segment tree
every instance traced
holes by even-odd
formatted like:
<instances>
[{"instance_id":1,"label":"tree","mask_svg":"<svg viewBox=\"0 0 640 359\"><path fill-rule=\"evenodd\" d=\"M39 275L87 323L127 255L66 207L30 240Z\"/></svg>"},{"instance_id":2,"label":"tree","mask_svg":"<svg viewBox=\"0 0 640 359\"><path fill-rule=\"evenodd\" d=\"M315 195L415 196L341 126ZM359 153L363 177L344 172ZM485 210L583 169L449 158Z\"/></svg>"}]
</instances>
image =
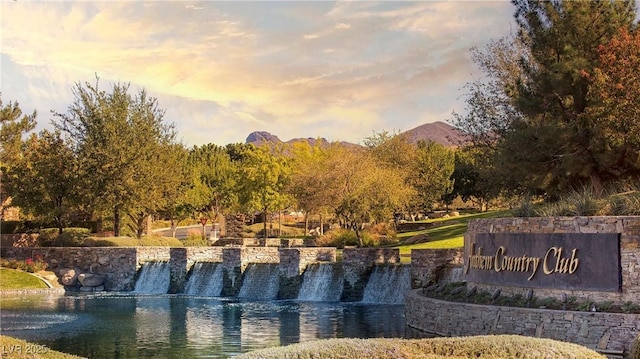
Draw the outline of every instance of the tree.
<instances>
[{"instance_id":1,"label":"tree","mask_svg":"<svg viewBox=\"0 0 640 359\"><path fill-rule=\"evenodd\" d=\"M432 141L420 141L417 148L416 167L416 175L414 179L414 185L417 191L420 205L427 209L431 209L444 195L452 191L453 183L450 177L454 171L455 163L455 158L454 151Z\"/></svg>"},{"instance_id":2,"label":"tree","mask_svg":"<svg viewBox=\"0 0 640 359\"><path fill-rule=\"evenodd\" d=\"M365 223L386 221L392 218L393 212L407 202L412 193L411 187L406 184L403 177L393 169L378 165L369 151L346 147L341 145L334 145L329 149L330 153L322 167L326 172L323 177L324 187L323 195L334 210L336 215L355 233L360 247L364 246L361 231Z\"/></svg>"},{"instance_id":3,"label":"tree","mask_svg":"<svg viewBox=\"0 0 640 359\"><path fill-rule=\"evenodd\" d=\"M640 78L636 72L640 66L640 32L637 30L632 33L623 28L618 35L607 43L599 46L599 65L591 74L584 72L583 76L588 79L591 86L587 99L594 105L586 110L583 116L600 135L597 142L592 143L595 157L606 177L617 177L636 178L640 177L640 105L637 101L640 97Z\"/></svg>"},{"instance_id":4,"label":"tree","mask_svg":"<svg viewBox=\"0 0 640 359\"><path fill-rule=\"evenodd\" d=\"M24 143L23 139L24 135L35 128L37 114L35 110L32 115L23 115L22 110L17 102L10 102L3 107L1 95L0 97L0 188L1 218L4 218L5 207L11 200L9 199L11 195L6 189L3 182L6 182L4 175L7 170L14 166L21 159Z\"/></svg>"},{"instance_id":5,"label":"tree","mask_svg":"<svg viewBox=\"0 0 640 359\"><path fill-rule=\"evenodd\" d=\"M54 220L61 234L69 216L78 206L82 191L79 180L78 162L72 150L61 137L59 132L42 131L39 136L33 135L27 140L24 156L17 160L16 165L7 170L7 185L12 196L13 204L20 207L26 212L37 217Z\"/></svg>"},{"instance_id":6,"label":"tree","mask_svg":"<svg viewBox=\"0 0 640 359\"><path fill-rule=\"evenodd\" d=\"M84 178L88 180L88 189L98 210L113 210L114 236L120 236L120 218L122 213L139 208L143 200L156 201L157 197L151 198L145 197L147 192L153 191L159 174L168 176L175 175L170 171L166 171L166 165L162 160L164 151L176 141L174 127L163 122L164 111L159 108L156 99L148 96L145 90L140 90L135 96L129 95L129 84L114 84L110 93L100 90L96 81L96 85L77 83L73 89L74 101L68 108L67 113L53 113L60 121L54 124L60 130L68 135L72 147L79 159Z\"/></svg>"},{"instance_id":7,"label":"tree","mask_svg":"<svg viewBox=\"0 0 640 359\"><path fill-rule=\"evenodd\" d=\"M318 142L313 145L306 141L301 141L293 144L291 148L291 166L292 172L287 191L292 195L298 209L301 209L305 214L305 233L309 233L308 223L310 214L322 214L323 210L328 207L328 203L327 199L324 195L324 189L326 185L323 179L326 172L322 166L327 162L328 151Z\"/></svg>"},{"instance_id":8,"label":"tree","mask_svg":"<svg viewBox=\"0 0 640 359\"><path fill-rule=\"evenodd\" d=\"M182 200L183 205L190 213L197 212L207 216L213 221L225 223L220 219L237 206L238 196L237 183L239 158L233 162L227 148L211 144L200 146L195 146L189 150L187 161L187 176L189 180L189 184Z\"/></svg>"},{"instance_id":9,"label":"tree","mask_svg":"<svg viewBox=\"0 0 640 359\"><path fill-rule=\"evenodd\" d=\"M572 186L588 183L597 191L601 191L605 182L619 179L610 168L619 166L600 157L598 144L602 142L603 131L592 125L599 119L589 115L595 103L589 95L592 85L584 74L592 74L600 61L598 49L612 39L620 28L634 28L635 6L634 1L560 1L514 0L519 31L516 39L491 43L486 52L476 51L474 59L488 76L488 82L471 84L467 98L468 116L454 115L454 123L475 140L475 144L483 144L496 150L495 163L499 164L501 173L508 173L531 190L540 189L553 196Z\"/></svg>"},{"instance_id":10,"label":"tree","mask_svg":"<svg viewBox=\"0 0 640 359\"><path fill-rule=\"evenodd\" d=\"M36 125L36 120L37 112L35 111L30 115L23 115L18 102L10 102L4 107L0 96L0 168L6 168L11 167L11 165L21 157L23 141L23 136L34 129Z\"/></svg>"},{"instance_id":11,"label":"tree","mask_svg":"<svg viewBox=\"0 0 640 359\"><path fill-rule=\"evenodd\" d=\"M267 236L267 216L274 211L284 209L292 200L285 190L290 177L291 169L286 158L281 155L273 155L268 147L252 147L245 150L242 165L239 170L239 185L240 189L239 198L239 202L242 207L249 211L259 211L263 214L264 222L263 230L265 239Z\"/></svg>"},{"instance_id":12,"label":"tree","mask_svg":"<svg viewBox=\"0 0 640 359\"><path fill-rule=\"evenodd\" d=\"M452 195L456 196L460 196L463 201L470 201L478 205L479 208L484 211L488 209L490 201L496 199L505 189L509 188L509 183L515 183L504 177L496 169L496 165L493 161L494 157L492 153L487 151L487 147L480 147L468 146L455 151L455 169L451 176L454 184L453 187Z\"/></svg>"},{"instance_id":13,"label":"tree","mask_svg":"<svg viewBox=\"0 0 640 359\"><path fill-rule=\"evenodd\" d=\"M420 174L419 151L417 145L410 142L408 137L404 134L392 134L384 131L371 137L365 139L364 143L371 152L378 165L394 170L396 174L401 176L405 184L412 188L411 195L407 197L406 202L396 209L396 212L407 211L414 220L417 214L425 210L423 201L418 188L421 184Z\"/></svg>"},{"instance_id":14,"label":"tree","mask_svg":"<svg viewBox=\"0 0 640 359\"><path fill-rule=\"evenodd\" d=\"M185 176L185 168L184 163L187 156L186 151L181 144L168 144L159 144L159 148L153 156L153 159L143 164L146 182L145 185L146 189L138 193L138 198L134 201L134 205L128 209L128 214L135 224L136 237L140 238L146 228L146 220L151 216L171 212L175 207L187 187Z\"/></svg>"}]
</instances>

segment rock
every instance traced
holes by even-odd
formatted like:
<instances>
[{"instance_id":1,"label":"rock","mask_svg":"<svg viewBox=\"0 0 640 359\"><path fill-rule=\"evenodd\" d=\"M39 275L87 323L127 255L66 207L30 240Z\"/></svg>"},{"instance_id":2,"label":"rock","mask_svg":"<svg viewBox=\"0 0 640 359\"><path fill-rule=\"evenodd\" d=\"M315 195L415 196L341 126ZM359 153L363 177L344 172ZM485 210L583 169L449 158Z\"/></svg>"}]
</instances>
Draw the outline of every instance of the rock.
<instances>
[{"instance_id":1,"label":"rock","mask_svg":"<svg viewBox=\"0 0 640 359\"><path fill-rule=\"evenodd\" d=\"M103 285L105 279L101 276L96 274L87 273L83 273L83 274L78 275L78 279L82 285L82 286L87 287L97 287Z\"/></svg>"},{"instance_id":2,"label":"rock","mask_svg":"<svg viewBox=\"0 0 640 359\"><path fill-rule=\"evenodd\" d=\"M68 268L64 268L60 270L59 271L60 282L65 286L73 286L77 285L78 278L78 274L75 269Z\"/></svg>"},{"instance_id":3,"label":"rock","mask_svg":"<svg viewBox=\"0 0 640 359\"><path fill-rule=\"evenodd\" d=\"M109 264L110 261L108 256L100 256L97 261L99 265L104 266L110 265Z\"/></svg>"}]
</instances>

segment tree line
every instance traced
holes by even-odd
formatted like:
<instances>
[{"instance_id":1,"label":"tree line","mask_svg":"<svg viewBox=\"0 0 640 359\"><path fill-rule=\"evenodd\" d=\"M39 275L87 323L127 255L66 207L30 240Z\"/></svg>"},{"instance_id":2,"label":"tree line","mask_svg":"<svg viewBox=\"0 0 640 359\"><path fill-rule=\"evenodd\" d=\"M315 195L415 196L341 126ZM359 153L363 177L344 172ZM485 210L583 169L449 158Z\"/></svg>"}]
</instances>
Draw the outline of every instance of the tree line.
<instances>
[{"instance_id":1,"label":"tree line","mask_svg":"<svg viewBox=\"0 0 640 359\"><path fill-rule=\"evenodd\" d=\"M135 225L137 237L141 235L148 216L176 219L205 217L217 221L219 216L260 213L265 217L270 214L287 210L301 210L307 215L332 216L354 231L359 239L364 223L387 221L396 213L406 211L414 213L428 210L443 194L451 191L454 151L436 143L411 144L404 136L383 132L366 139L366 146L349 146L338 143L324 145L319 141L315 144L304 141L290 145L256 146L250 144L206 145L187 148L176 140L177 134L172 124L167 124L155 98L149 97L144 89L132 94L128 84L116 83L107 91L100 89L97 79L95 84L78 82L73 88L74 100L65 113L53 113L53 130L45 130L21 140L24 134L34 129L37 114L23 115L17 103L12 102L2 107L2 155L3 197L11 196L13 204L33 217L53 220L61 233L72 217L112 219L114 236L120 236L123 215Z\"/></svg>"},{"instance_id":2,"label":"tree line","mask_svg":"<svg viewBox=\"0 0 640 359\"><path fill-rule=\"evenodd\" d=\"M640 79L636 72L640 65L640 33L637 29L635 1L561 1L513 0L518 32L471 50L472 57L486 77L466 85L466 113L454 113L450 121L466 135L467 142L454 150L432 142L411 143L404 135L382 132L365 139L364 146L346 146L335 142L326 146L304 142L287 145L257 147L244 144L206 145L189 148L178 142L174 125L164 122L164 111L144 89L132 94L128 84L116 83L107 91L100 89L99 83L77 83L73 88L74 100L65 113L53 113L54 131L46 130L24 139L24 135L34 129L37 114L24 115L16 102L1 105L2 197L12 196L13 203L33 216L53 219L61 231L72 215L113 218L115 235L119 235L120 216L126 216L137 225L139 236L146 217L152 215L178 219L194 215L212 218L232 214L275 213L289 208L320 217L333 216L358 235L364 223L386 221L400 213L412 215L431 209L434 203L450 203L458 196L483 208L498 198L535 194L552 201L564 192L585 184L600 193L612 182L637 182L640 175Z\"/></svg>"}]
</instances>

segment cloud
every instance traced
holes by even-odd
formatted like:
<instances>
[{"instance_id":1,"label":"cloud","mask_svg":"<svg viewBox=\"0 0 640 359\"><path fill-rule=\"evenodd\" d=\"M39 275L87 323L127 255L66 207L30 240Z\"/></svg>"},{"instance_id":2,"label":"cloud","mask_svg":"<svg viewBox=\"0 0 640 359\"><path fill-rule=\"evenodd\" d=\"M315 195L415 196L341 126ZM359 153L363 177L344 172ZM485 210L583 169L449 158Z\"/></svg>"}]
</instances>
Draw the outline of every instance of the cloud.
<instances>
[{"instance_id":1,"label":"cloud","mask_svg":"<svg viewBox=\"0 0 640 359\"><path fill-rule=\"evenodd\" d=\"M272 126L294 136L323 136L351 140L359 138L363 128L369 136L372 128L420 121L428 110L440 114L443 106L451 109L456 101L455 89L462 87L473 67L467 52L470 47L488 40L487 34L502 34L509 25L508 19L496 25L495 14L510 13L509 4L480 2L433 2L399 3L343 2L257 3L253 4L209 2L205 3L161 2L2 2L2 57L10 60L19 75L10 76L3 66L2 75L26 84L12 84L36 105L39 101L58 108L70 99L70 90L75 81L93 81L96 72L104 82L123 81L147 88L151 94L166 102L159 105L167 108L167 119L175 121L186 141L197 143L205 139L237 141L253 130L267 130ZM307 133L309 127L328 133Z\"/></svg>"}]
</instances>

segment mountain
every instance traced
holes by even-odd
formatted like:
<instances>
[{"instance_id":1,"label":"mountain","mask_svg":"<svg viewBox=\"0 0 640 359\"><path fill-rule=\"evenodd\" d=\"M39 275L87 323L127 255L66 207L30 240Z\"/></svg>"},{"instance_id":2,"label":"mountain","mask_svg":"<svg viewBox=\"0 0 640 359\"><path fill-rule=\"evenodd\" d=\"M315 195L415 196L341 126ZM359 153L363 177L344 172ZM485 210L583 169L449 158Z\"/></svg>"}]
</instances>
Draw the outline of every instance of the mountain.
<instances>
[{"instance_id":1,"label":"mountain","mask_svg":"<svg viewBox=\"0 0 640 359\"><path fill-rule=\"evenodd\" d=\"M446 123L438 121L433 123L428 123L402 133L408 136L410 142L415 143L421 140L428 141L433 141L441 144L447 147L457 147L464 142L464 138L460 132L454 127ZM259 131L250 133L246 140L247 144L251 143L257 146L265 144L280 144L284 142L275 135L265 131ZM309 138L294 138L285 143L290 144L302 141L306 141L313 146L319 141L323 146L330 144L325 138ZM359 146L359 145L346 142L341 142L346 145Z\"/></svg>"},{"instance_id":2,"label":"mountain","mask_svg":"<svg viewBox=\"0 0 640 359\"><path fill-rule=\"evenodd\" d=\"M403 133L408 136L410 142L415 143L422 140L425 141L433 141L441 144L447 147L457 147L466 142L462 133L454 127L446 123L438 121L438 122L424 124Z\"/></svg>"}]
</instances>

